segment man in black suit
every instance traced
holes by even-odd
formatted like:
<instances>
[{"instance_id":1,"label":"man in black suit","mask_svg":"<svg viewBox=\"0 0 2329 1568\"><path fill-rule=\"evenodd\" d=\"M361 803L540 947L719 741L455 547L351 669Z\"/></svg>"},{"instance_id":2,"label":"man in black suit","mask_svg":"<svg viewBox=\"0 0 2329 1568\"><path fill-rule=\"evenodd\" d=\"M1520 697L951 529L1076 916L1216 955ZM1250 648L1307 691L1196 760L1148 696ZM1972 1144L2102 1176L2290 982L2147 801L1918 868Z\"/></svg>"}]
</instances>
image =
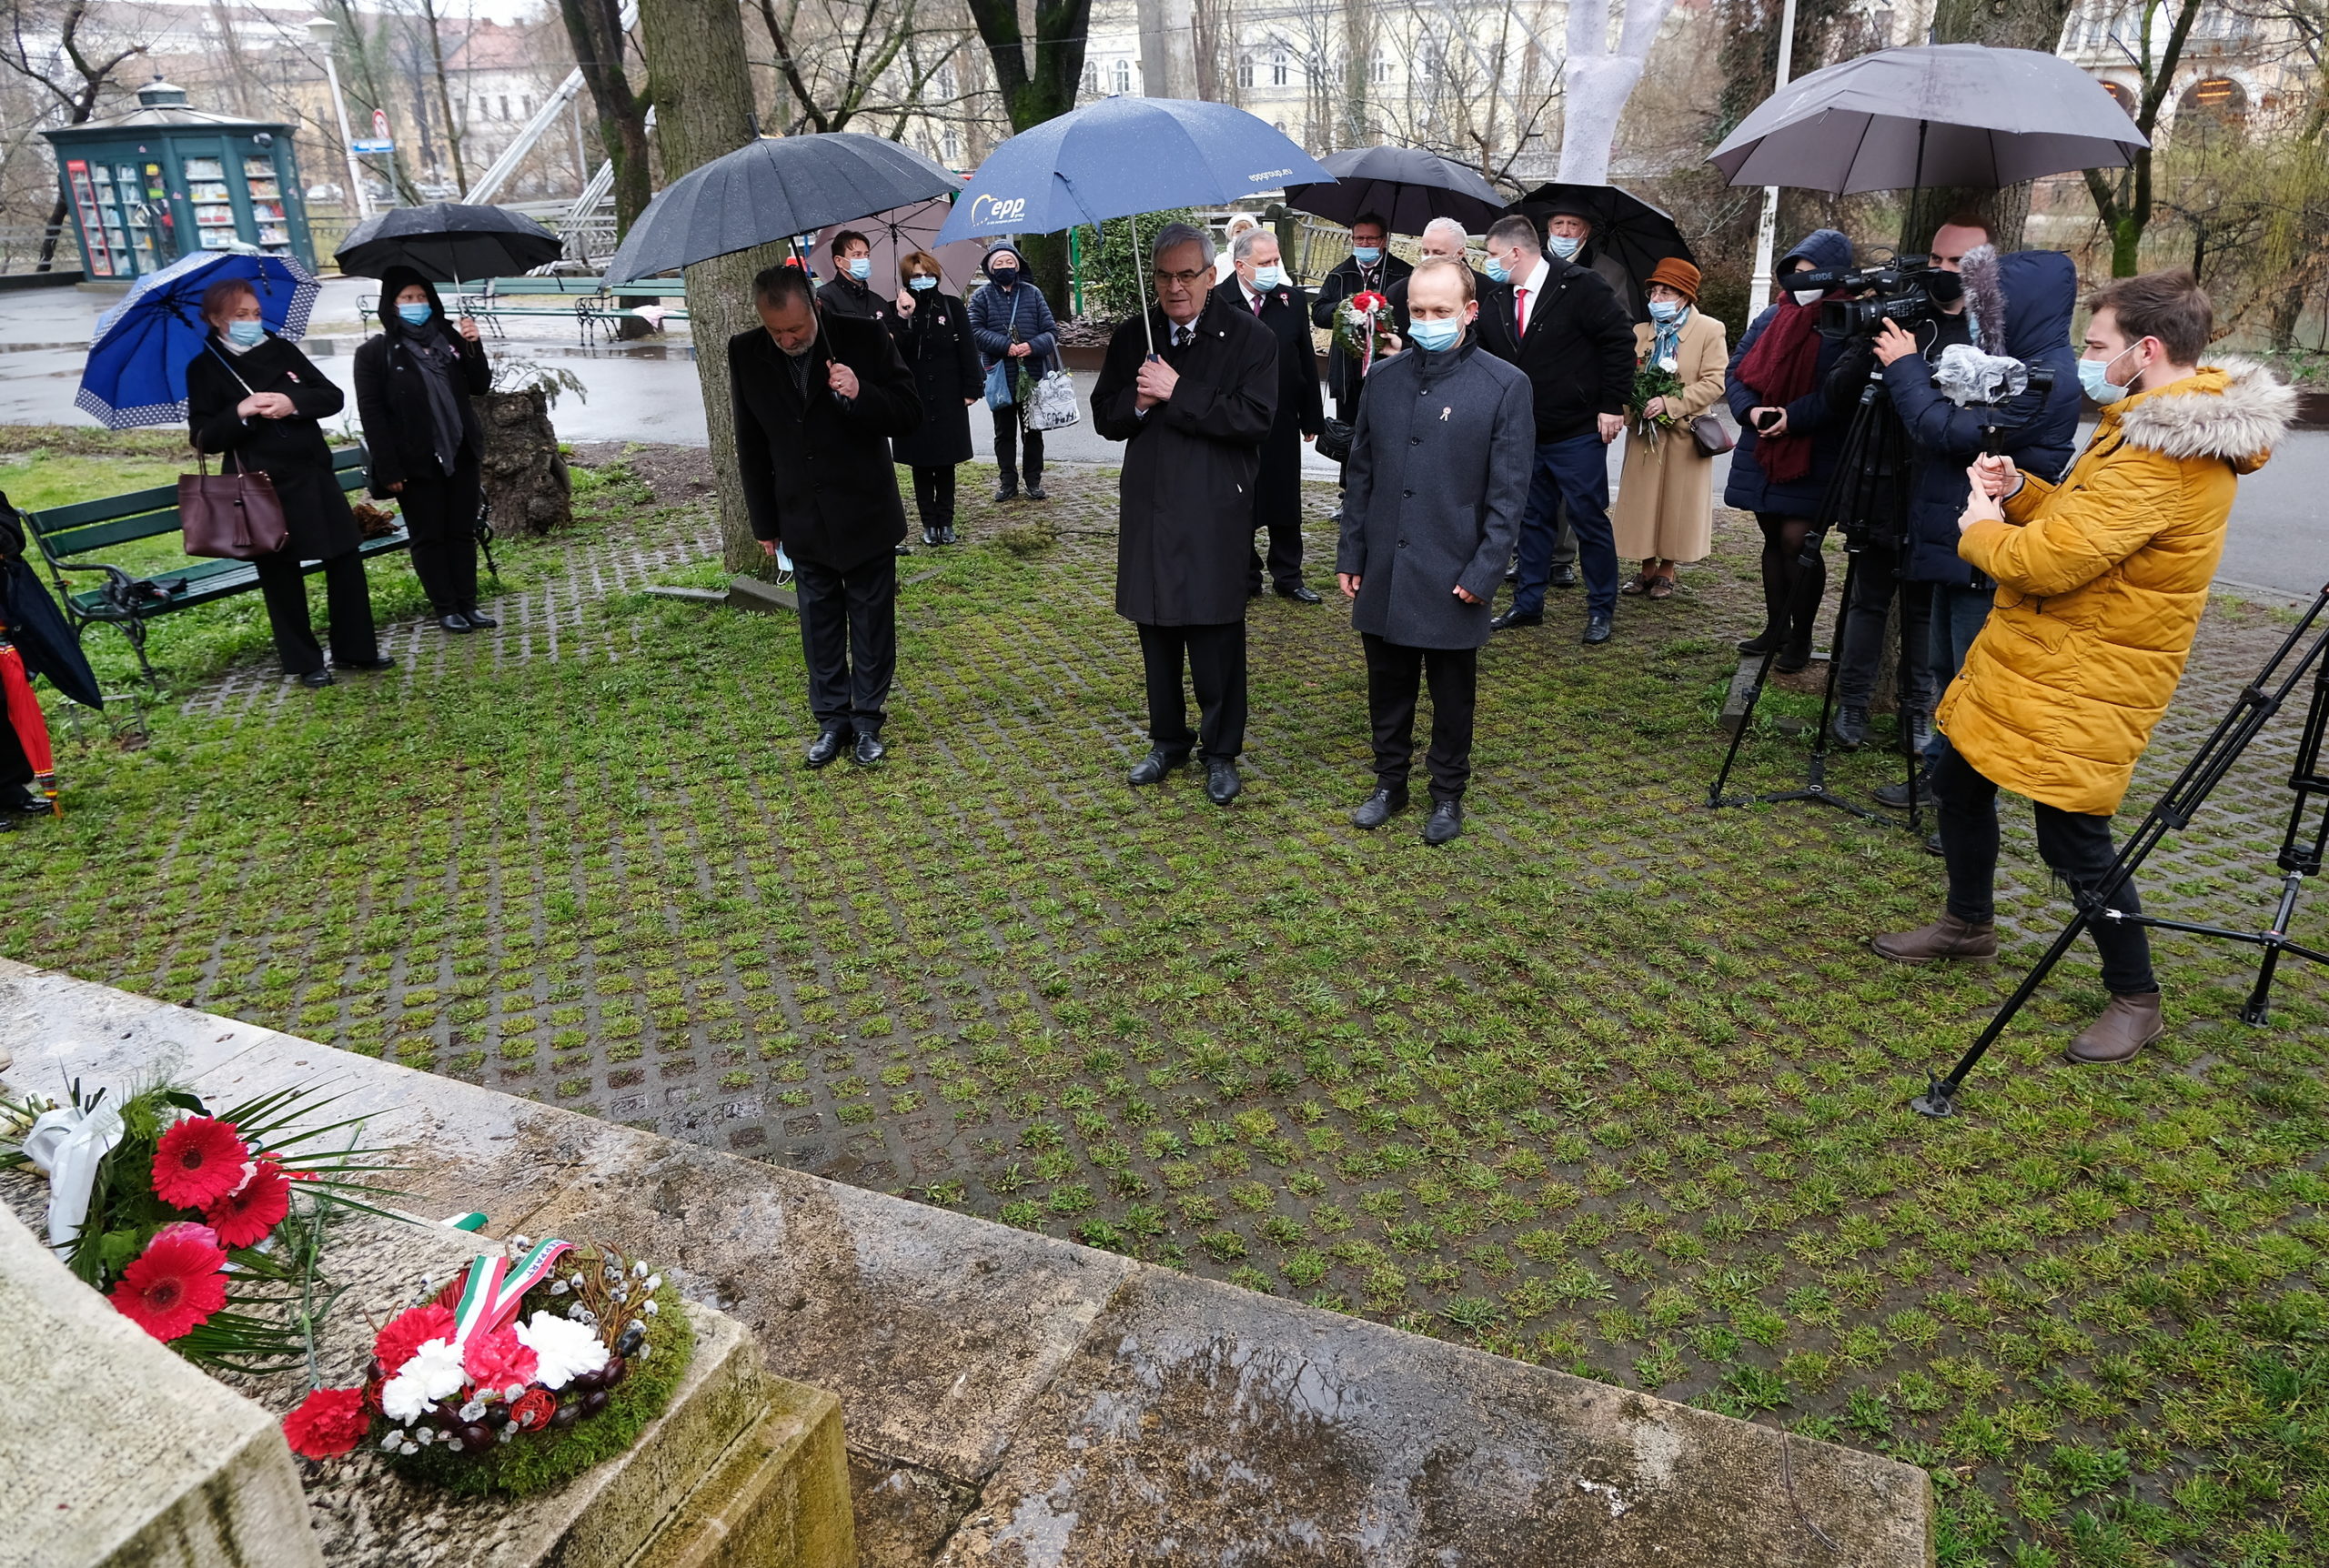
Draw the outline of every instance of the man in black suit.
<instances>
[{"instance_id":1,"label":"man in black suit","mask_svg":"<svg viewBox=\"0 0 2329 1568\"><path fill-rule=\"evenodd\" d=\"M1276 595L1306 604L1321 603L1321 596L1303 584L1300 474L1303 441L1315 439L1323 427L1323 403L1305 292L1292 284L1282 268L1279 238L1268 228L1255 227L1241 233L1232 246L1233 272L1213 292L1223 303L1256 318L1276 337L1280 345L1279 392L1272 428L1265 443L1254 497L1253 527L1269 535L1268 574ZM1258 597L1263 588L1264 558L1257 549L1249 553L1248 597Z\"/></svg>"},{"instance_id":2,"label":"man in black suit","mask_svg":"<svg viewBox=\"0 0 2329 1568\"><path fill-rule=\"evenodd\" d=\"M1498 630L1542 624L1542 604L1552 571L1557 509L1566 508L1588 588L1585 643L1604 644L1610 638L1619 584L1614 534L1608 512L1607 445L1621 435L1635 374L1635 328L1606 281L1591 270L1547 254L1531 219L1513 215L1492 225L1486 237L1493 287L1477 320L1482 347L1525 371L1532 385L1537 444L1534 474L1520 535L1517 579L1513 600L1491 624Z\"/></svg>"},{"instance_id":3,"label":"man in black suit","mask_svg":"<svg viewBox=\"0 0 2329 1568\"><path fill-rule=\"evenodd\" d=\"M1363 214L1351 225L1352 254L1330 270L1321 284L1312 308L1312 324L1318 328L1332 329L1337 307L1346 299L1365 292L1386 294L1392 285L1412 273L1411 265L1387 252L1387 224L1377 214ZM1360 367L1336 345L1328 351L1327 393L1335 398L1336 418L1346 421L1354 420L1364 381Z\"/></svg>"},{"instance_id":4,"label":"man in black suit","mask_svg":"<svg viewBox=\"0 0 2329 1568\"><path fill-rule=\"evenodd\" d=\"M812 706L821 731L805 756L809 768L823 768L850 745L854 763L872 768L887 754L880 735L895 662L895 556L907 527L888 442L915 431L923 417L915 384L884 327L875 321L833 316L819 307L805 272L777 266L754 278L755 303L763 326L731 337L728 349L739 472L754 535L772 558L781 541L791 560Z\"/></svg>"}]
</instances>

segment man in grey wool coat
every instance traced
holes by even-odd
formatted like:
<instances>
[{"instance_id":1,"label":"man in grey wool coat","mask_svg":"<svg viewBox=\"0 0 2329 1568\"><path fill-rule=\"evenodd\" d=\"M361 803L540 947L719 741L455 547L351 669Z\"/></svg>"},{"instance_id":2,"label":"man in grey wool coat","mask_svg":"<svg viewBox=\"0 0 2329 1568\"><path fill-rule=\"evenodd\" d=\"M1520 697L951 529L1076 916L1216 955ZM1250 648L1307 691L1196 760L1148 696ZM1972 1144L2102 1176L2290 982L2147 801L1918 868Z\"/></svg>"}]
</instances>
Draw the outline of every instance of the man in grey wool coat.
<instances>
[{"instance_id":1,"label":"man in grey wool coat","mask_svg":"<svg viewBox=\"0 0 2329 1568\"><path fill-rule=\"evenodd\" d=\"M1410 347L1376 367L1358 411L1348 468L1336 572L1366 656L1376 787L1352 816L1355 826L1373 830L1406 806L1418 687L1427 678L1434 710L1427 759L1433 809L1421 833L1427 844L1442 845L1460 835L1475 710L1477 649L1490 638L1490 602L1513 548L1528 493L1536 442L1531 385L1525 372L1479 348L1472 327L1478 311L1472 275L1460 262L1434 258L1420 265L1406 284Z\"/></svg>"}]
</instances>

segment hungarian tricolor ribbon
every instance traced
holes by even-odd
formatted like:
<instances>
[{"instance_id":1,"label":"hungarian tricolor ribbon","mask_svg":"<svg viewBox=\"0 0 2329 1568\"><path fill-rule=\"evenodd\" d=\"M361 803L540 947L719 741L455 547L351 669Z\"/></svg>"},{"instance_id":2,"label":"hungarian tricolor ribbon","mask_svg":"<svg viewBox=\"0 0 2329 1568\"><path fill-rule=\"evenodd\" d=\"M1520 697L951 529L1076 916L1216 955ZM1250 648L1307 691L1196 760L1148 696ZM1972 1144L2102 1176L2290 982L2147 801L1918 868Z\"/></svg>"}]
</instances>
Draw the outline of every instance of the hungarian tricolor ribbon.
<instances>
[{"instance_id":1,"label":"hungarian tricolor ribbon","mask_svg":"<svg viewBox=\"0 0 2329 1568\"><path fill-rule=\"evenodd\" d=\"M452 1344L464 1350L474 1336L490 1334L506 1326L516 1316L524 1295L549 1275L560 1256L573 1249L570 1242L547 1239L536 1244L522 1259L513 1261L505 1256L479 1255L471 1261L455 1312L456 1325Z\"/></svg>"}]
</instances>

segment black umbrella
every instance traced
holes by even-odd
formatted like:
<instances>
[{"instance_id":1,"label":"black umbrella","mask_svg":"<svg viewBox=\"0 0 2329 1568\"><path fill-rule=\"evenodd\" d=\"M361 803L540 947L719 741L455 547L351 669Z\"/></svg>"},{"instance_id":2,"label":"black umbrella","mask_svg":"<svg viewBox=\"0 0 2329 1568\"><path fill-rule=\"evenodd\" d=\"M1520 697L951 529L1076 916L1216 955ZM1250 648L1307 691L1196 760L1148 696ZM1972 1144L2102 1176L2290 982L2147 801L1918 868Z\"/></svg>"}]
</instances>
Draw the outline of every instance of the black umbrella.
<instances>
[{"instance_id":1,"label":"black umbrella","mask_svg":"<svg viewBox=\"0 0 2329 1568\"><path fill-rule=\"evenodd\" d=\"M366 220L351 232L334 255L344 274L378 277L391 265L408 266L435 283L521 274L558 259L564 250L560 237L530 218L498 206L440 202L410 207L391 208Z\"/></svg>"},{"instance_id":2,"label":"black umbrella","mask_svg":"<svg viewBox=\"0 0 2329 1568\"><path fill-rule=\"evenodd\" d=\"M1335 178L1335 183L1290 186L1285 189L1288 206L1346 226L1367 213L1381 216L1393 233L1417 234L1434 218L1447 217L1462 225L1467 232L1480 232L1504 212L1504 198L1482 176L1468 166L1420 148L1380 146L1331 153L1317 160Z\"/></svg>"},{"instance_id":3,"label":"black umbrella","mask_svg":"<svg viewBox=\"0 0 2329 1568\"><path fill-rule=\"evenodd\" d=\"M758 140L691 171L658 194L634 224L605 269L609 282L631 281L957 191L962 182L943 166L900 144L864 133L837 132Z\"/></svg>"},{"instance_id":4,"label":"black umbrella","mask_svg":"<svg viewBox=\"0 0 2329 1568\"><path fill-rule=\"evenodd\" d=\"M1611 186L1548 183L1526 193L1509 210L1529 216L1542 231L1555 211L1578 212L1593 225L1588 244L1596 255L1611 257L1623 266L1638 289L1659 261L1675 257L1696 265L1694 255L1670 216L1623 189Z\"/></svg>"}]
</instances>

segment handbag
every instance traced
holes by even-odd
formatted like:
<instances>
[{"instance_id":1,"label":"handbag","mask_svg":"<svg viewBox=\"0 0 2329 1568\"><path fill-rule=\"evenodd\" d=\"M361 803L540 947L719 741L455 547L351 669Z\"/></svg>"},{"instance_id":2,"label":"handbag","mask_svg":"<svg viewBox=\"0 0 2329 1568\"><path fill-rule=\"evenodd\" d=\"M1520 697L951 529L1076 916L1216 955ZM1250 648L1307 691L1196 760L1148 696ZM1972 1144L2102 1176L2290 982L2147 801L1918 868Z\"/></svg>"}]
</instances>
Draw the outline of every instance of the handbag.
<instances>
[{"instance_id":1,"label":"handbag","mask_svg":"<svg viewBox=\"0 0 2329 1568\"><path fill-rule=\"evenodd\" d=\"M281 550L288 541L287 521L270 476L264 473L224 472L215 477L208 475L206 456L197 451L198 474L178 476L178 508L187 556L247 560ZM247 395L256 394L232 364L218 356Z\"/></svg>"},{"instance_id":2,"label":"handbag","mask_svg":"<svg viewBox=\"0 0 2329 1568\"><path fill-rule=\"evenodd\" d=\"M1346 462L1350 455L1354 426L1349 422L1329 416L1324 419L1321 432L1315 441L1315 450L1321 457L1338 463Z\"/></svg>"},{"instance_id":3,"label":"handbag","mask_svg":"<svg viewBox=\"0 0 2329 1568\"><path fill-rule=\"evenodd\" d=\"M1699 416L1690 422L1689 427L1692 439L1697 449L1701 456L1710 458L1731 451L1735 444L1734 438L1718 417L1709 413Z\"/></svg>"},{"instance_id":4,"label":"handbag","mask_svg":"<svg viewBox=\"0 0 2329 1568\"><path fill-rule=\"evenodd\" d=\"M1055 357L1052 367L1034 382L1023 410L1023 426L1030 431L1046 432L1074 426L1080 418L1076 391L1073 380Z\"/></svg>"},{"instance_id":5,"label":"handbag","mask_svg":"<svg viewBox=\"0 0 2329 1568\"><path fill-rule=\"evenodd\" d=\"M1006 354L987 370L984 398L989 409L999 410L1012 406L1016 399L1012 372L1014 367L1013 359ZM1015 317L1020 297L1013 296L1010 316L1006 324L1006 337L1015 335Z\"/></svg>"}]
</instances>

